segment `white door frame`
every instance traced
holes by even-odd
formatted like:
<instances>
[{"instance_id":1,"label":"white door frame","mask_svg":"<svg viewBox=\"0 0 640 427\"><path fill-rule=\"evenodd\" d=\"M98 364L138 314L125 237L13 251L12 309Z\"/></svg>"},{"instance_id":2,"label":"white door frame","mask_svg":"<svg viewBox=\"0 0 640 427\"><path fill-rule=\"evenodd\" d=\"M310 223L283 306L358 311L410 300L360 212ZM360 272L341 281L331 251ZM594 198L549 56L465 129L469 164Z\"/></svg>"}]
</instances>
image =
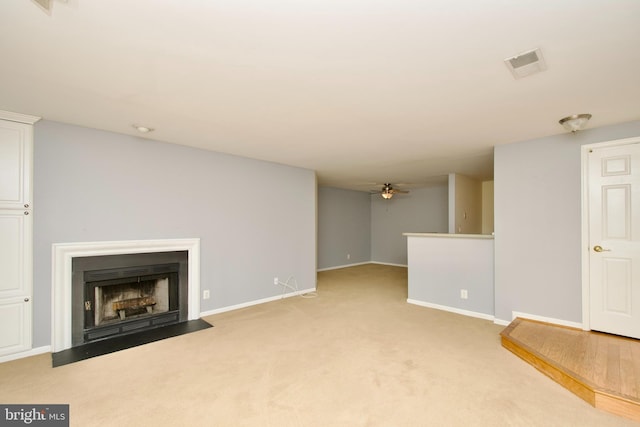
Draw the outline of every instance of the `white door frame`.
<instances>
[{"instance_id":1,"label":"white door frame","mask_svg":"<svg viewBox=\"0 0 640 427\"><path fill-rule=\"evenodd\" d=\"M582 309L582 326L583 330L591 330L590 323L590 261L589 218L588 158L589 150L595 148L612 147L636 143L640 143L640 137L628 138L603 142L584 145L581 148L581 165L582 177L581 181L582 201L581 215L582 229Z\"/></svg>"}]
</instances>

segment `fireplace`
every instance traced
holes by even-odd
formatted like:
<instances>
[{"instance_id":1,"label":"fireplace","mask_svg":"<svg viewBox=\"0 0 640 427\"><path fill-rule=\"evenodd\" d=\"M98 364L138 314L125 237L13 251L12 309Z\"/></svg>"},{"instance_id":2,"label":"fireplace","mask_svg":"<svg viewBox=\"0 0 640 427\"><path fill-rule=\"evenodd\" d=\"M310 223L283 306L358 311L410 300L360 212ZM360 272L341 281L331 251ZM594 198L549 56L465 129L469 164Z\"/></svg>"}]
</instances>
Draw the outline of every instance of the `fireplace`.
<instances>
[{"instance_id":1,"label":"fireplace","mask_svg":"<svg viewBox=\"0 0 640 427\"><path fill-rule=\"evenodd\" d=\"M188 276L186 272L188 256L186 251L176 251L145 254L125 254L105 256L77 257L72 260L72 346L79 345L172 324L187 320L187 303L187 288Z\"/></svg>"},{"instance_id":2,"label":"fireplace","mask_svg":"<svg viewBox=\"0 0 640 427\"><path fill-rule=\"evenodd\" d=\"M83 349L87 346L115 341L120 337L131 337L136 331L144 333L178 328L199 320L200 304L200 239L166 239L158 240L58 243L53 245L53 269L52 352L57 355L73 348Z\"/></svg>"}]
</instances>

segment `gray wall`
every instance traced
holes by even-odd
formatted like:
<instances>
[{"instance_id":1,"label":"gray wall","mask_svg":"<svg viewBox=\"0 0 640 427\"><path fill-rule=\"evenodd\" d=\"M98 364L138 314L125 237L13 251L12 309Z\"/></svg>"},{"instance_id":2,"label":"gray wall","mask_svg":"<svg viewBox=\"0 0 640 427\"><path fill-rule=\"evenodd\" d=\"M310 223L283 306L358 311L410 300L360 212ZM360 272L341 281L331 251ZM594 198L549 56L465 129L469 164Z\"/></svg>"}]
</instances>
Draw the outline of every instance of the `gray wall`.
<instances>
[{"instance_id":1,"label":"gray wall","mask_svg":"<svg viewBox=\"0 0 640 427\"><path fill-rule=\"evenodd\" d=\"M640 121L598 128L495 147L494 175L495 233L495 318L509 321L514 311L574 322L582 322L581 241L581 145L631 137L640 135Z\"/></svg>"},{"instance_id":2,"label":"gray wall","mask_svg":"<svg viewBox=\"0 0 640 427\"><path fill-rule=\"evenodd\" d=\"M482 317L489 317L494 315L494 242L492 238L438 237L408 236L409 257L408 280L408 297L414 303L441 306L473 313ZM462 299L460 293L463 289L468 291L468 299Z\"/></svg>"},{"instance_id":3,"label":"gray wall","mask_svg":"<svg viewBox=\"0 0 640 427\"><path fill-rule=\"evenodd\" d=\"M407 232L448 232L448 185L444 184L418 189L412 189L409 194L395 196L387 201L378 195L371 195L371 261L376 262L403 265L407 265L407 239L401 234Z\"/></svg>"},{"instance_id":4,"label":"gray wall","mask_svg":"<svg viewBox=\"0 0 640 427\"><path fill-rule=\"evenodd\" d=\"M318 192L318 268L323 269L365 262L369 262L371 258L371 205L370 194L367 192L346 190L328 187L319 187ZM346 258L349 253L350 259Z\"/></svg>"},{"instance_id":5,"label":"gray wall","mask_svg":"<svg viewBox=\"0 0 640 427\"><path fill-rule=\"evenodd\" d=\"M51 244L66 242L180 238L201 238L201 289L210 289L211 299L201 301L201 310L206 311L279 295L282 290L273 285L273 277L295 275L300 288L313 288L316 284L316 184L314 171L264 162L42 120L35 125L34 224L34 347L50 345L51 299Z\"/></svg>"}]
</instances>

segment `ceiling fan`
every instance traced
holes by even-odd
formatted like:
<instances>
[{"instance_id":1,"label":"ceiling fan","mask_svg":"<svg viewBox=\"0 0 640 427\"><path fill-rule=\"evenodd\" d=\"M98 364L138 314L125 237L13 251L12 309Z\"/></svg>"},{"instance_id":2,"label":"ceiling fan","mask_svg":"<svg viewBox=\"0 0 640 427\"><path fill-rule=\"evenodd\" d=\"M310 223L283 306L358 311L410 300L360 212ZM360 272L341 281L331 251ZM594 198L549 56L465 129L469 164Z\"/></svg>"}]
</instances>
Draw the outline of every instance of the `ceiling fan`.
<instances>
[{"instance_id":1,"label":"ceiling fan","mask_svg":"<svg viewBox=\"0 0 640 427\"><path fill-rule=\"evenodd\" d=\"M378 191L372 191L373 194L381 194L381 196L385 199L390 199L392 198L394 194L406 194L410 191L394 189L390 183L384 183L382 189Z\"/></svg>"}]
</instances>

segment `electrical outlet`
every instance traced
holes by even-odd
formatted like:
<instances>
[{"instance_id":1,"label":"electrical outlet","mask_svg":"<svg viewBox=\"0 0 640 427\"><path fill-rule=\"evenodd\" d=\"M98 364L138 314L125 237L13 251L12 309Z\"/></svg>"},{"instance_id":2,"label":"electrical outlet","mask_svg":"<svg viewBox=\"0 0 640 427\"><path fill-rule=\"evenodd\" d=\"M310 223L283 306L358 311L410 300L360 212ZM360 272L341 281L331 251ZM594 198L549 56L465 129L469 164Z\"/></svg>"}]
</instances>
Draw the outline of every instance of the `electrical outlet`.
<instances>
[{"instance_id":1,"label":"electrical outlet","mask_svg":"<svg viewBox=\"0 0 640 427\"><path fill-rule=\"evenodd\" d=\"M210 291L208 290L203 290L203 299L205 299L205 300L210 298Z\"/></svg>"},{"instance_id":2,"label":"electrical outlet","mask_svg":"<svg viewBox=\"0 0 640 427\"><path fill-rule=\"evenodd\" d=\"M274 285L278 285L279 283L278 277L274 277Z\"/></svg>"},{"instance_id":3,"label":"electrical outlet","mask_svg":"<svg viewBox=\"0 0 640 427\"><path fill-rule=\"evenodd\" d=\"M468 291L465 289L461 289L460 292L460 298L463 299L468 299Z\"/></svg>"},{"instance_id":4,"label":"electrical outlet","mask_svg":"<svg viewBox=\"0 0 640 427\"><path fill-rule=\"evenodd\" d=\"M347 254L347 260L350 260L350 254Z\"/></svg>"}]
</instances>

